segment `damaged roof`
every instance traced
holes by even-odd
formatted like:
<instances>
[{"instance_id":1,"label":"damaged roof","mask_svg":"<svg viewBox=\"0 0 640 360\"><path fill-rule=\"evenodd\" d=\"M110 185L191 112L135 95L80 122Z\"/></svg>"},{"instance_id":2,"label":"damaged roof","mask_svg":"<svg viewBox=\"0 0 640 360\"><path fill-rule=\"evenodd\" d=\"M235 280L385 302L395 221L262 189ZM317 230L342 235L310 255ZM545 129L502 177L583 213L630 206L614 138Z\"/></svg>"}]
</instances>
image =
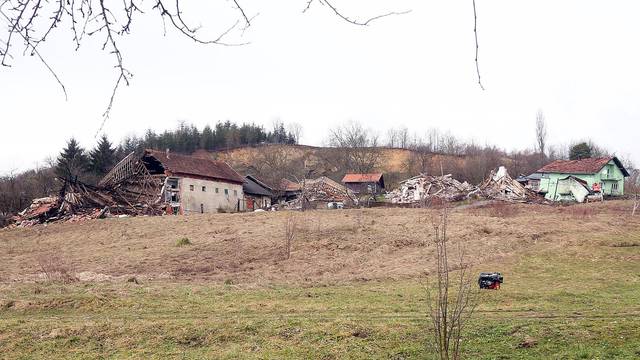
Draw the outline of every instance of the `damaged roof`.
<instances>
[{"instance_id":1,"label":"damaged roof","mask_svg":"<svg viewBox=\"0 0 640 360\"><path fill-rule=\"evenodd\" d=\"M142 157L147 159L151 157L158 161L165 170L173 175L196 176L229 182L242 184L244 181L243 177L241 176L226 163L221 161L160 151L147 149Z\"/></svg>"},{"instance_id":2,"label":"damaged roof","mask_svg":"<svg viewBox=\"0 0 640 360\"><path fill-rule=\"evenodd\" d=\"M288 192L296 192L301 191L301 185L295 182L289 180L285 178L283 178L280 183L280 190Z\"/></svg>"},{"instance_id":3,"label":"damaged roof","mask_svg":"<svg viewBox=\"0 0 640 360\"><path fill-rule=\"evenodd\" d=\"M351 174L347 174L343 177L342 182L345 183L359 183L378 182L382 179L383 175L382 173L368 173L364 174L355 173Z\"/></svg>"},{"instance_id":4,"label":"damaged roof","mask_svg":"<svg viewBox=\"0 0 640 360\"><path fill-rule=\"evenodd\" d=\"M620 169L624 176L629 176L629 174L617 157L601 157L597 158L589 158L577 160L556 160L548 164L536 171L538 173L555 173L578 174L593 174L598 172L608 163L613 160Z\"/></svg>"},{"instance_id":5,"label":"damaged roof","mask_svg":"<svg viewBox=\"0 0 640 360\"><path fill-rule=\"evenodd\" d=\"M245 181L243 185L243 192L246 194L258 195L267 196L271 197L273 194L269 186L264 183L254 176L250 175L245 176Z\"/></svg>"}]
</instances>

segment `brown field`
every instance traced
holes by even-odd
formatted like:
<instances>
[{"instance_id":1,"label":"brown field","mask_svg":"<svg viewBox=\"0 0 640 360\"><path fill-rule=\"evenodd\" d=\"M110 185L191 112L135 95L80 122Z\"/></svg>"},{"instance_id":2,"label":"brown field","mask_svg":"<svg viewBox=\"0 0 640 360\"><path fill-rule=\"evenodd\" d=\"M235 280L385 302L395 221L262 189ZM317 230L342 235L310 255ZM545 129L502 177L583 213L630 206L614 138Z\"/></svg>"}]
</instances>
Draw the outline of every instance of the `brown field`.
<instances>
[{"instance_id":1,"label":"brown field","mask_svg":"<svg viewBox=\"0 0 640 360\"><path fill-rule=\"evenodd\" d=\"M4 230L0 234L0 358L135 359L206 359L436 359L429 342L430 337L426 293L434 260L430 241L435 210L397 208L239 214L111 219ZM478 271L502 271L506 280L500 291L479 291L479 304L463 335L463 359L638 359L640 347L640 216L630 218L631 202L611 201L603 203L566 206L491 204L480 208L478 203L459 206L451 211L449 234L453 250L461 243L476 275ZM285 260L285 220L294 214L300 225L290 258Z\"/></svg>"},{"instance_id":2,"label":"brown field","mask_svg":"<svg viewBox=\"0 0 640 360\"><path fill-rule=\"evenodd\" d=\"M437 214L435 210L393 208L313 211L301 213L276 212L128 218L99 220L4 230L0 230L0 283L42 280L42 268L50 258L72 271L83 281L119 280L133 276L143 279L201 280L250 284L309 284L408 278L419 277L432 268L432 222ZM467 258L478 269L502 268L528 254L529 250L555 251L589 257L591 247L615 246L615 238L629 239L629 234L635 231L636 245L640 245L638 231L640 216L630 219L630 202L612 201L603 203L567 206L547 206L520 204L498 205L479 208L465 207L451 210L449 234L453 245L461 243L467 254ZM284 223L291 213L299 224L290 260L284 258ZM623 255L616 253L620 260L639 261L639 255ZM177 246L177 240L187 238L191 245Z\"/></svg>"}]
</instances>

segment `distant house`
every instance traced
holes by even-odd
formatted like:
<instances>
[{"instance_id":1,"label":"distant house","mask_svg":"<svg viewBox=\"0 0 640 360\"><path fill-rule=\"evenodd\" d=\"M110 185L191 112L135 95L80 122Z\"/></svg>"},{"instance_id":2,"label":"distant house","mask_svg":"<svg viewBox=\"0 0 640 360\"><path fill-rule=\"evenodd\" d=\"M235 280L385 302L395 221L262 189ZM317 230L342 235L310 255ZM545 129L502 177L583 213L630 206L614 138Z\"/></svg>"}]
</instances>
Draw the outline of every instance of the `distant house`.
<instances>
[{"instance_id":1,"label":"distant house","mask_svg":"<svg viewBox=\"0 0 640 360\"><path fill-rule=\"evenodd\" d=\"M161 187L159 202L165 204L166 212L170 214L205 213L221 211L240 211L244 209L243 198L243 187L244 179L225 162L209 159L171 153L167 151L159 151L146 149L141 156L131 153L120 162L100 181L100 185L116 185L142 194L150 188Z\"/></svg>"},{"instance_id":2,"label":"distant house","mask_svg":"<svg viewBox=\"0 0 640 360\"><path fill-rule=\"evenodd\" d=\"M377 194L382 192L385 187L384 182L384 178L382 173L377 173L361 174L354 173L350 174L346 174L343 178L342 181L349 190L356 194Z\"/></svg>"},{"instance_id":3,"label":"distant house","mask_svg":"<svg viewBox=\"0 0 640 360\"><path fill-rule=\"evenodd\" d=\"M572 197L576 200L580 200L584 191L581 187L591 193L600 194L606 196L620 196L624 194L624 180L629 174L617 157L602 157L577 160L558 160L546 165L528 177L528 187L545 195L547 199L555 201L565 200Z\"/></svg>"},{"instance_id":4,"label":"distant house","mask_svg":"<svg viewBox=\"0 0 640 360\"><path fill-rule=\"evenodd\" d=\"M263 181L252 175L246 175L243 186L243 190L246 210L266 209L271 207L271 200L274 195L273 189Z\"/></svg>"}]
</instances>

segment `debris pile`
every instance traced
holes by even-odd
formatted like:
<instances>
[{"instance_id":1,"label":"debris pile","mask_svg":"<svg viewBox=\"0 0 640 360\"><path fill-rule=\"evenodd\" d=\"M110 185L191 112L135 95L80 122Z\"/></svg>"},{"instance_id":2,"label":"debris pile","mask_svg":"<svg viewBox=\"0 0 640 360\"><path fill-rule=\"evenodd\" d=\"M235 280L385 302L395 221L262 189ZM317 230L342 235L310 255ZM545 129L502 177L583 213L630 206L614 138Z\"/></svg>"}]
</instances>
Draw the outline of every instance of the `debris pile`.
<instances>
[{"instance_id":1,"label":"debris pile","mask_svg":"<svg viewBox=\"0 0 640 360\"><path fill-rule=\"evenodd\" d=\"M15 226L26 227L41 223L64 222L75 222L88 219L122 216L155 215L159 215L163 213L162 205L158 203L148 203L142 194L120 187L96 187L78 182L66 182L60 191L61 195L35 199L30 206L13 218Z\"/></svg>"},{"instance_id":2,"label":"debris pile","mask_svg":"<svg viewBox=\"0 0 640 360\"><path fill-rule=\"evenodd\" d=\"M438 198L442 200L451 202L464 200L473 196L479 192L479 188L466 182L460 182L453 178L451 174L440 176L433 176L422 174L406 180L400 183L400 187L386 194L385 197L393 203L400 204L415 203L432 198Z\"/></svg>"},{"instance_id":3,"label":"debris pile","mask_svg":"<svg viewBox=\"0 0 640 360\"><path fill-rule=\"evenodd\" d=\"M329 178L324 176L314 179L307 179L300 183L299 184L299 193L296 198L286 203L285 207L292 209L301 209L304 200L305 206L321 203L350 203L354 201L354 196L352 192L344 186Z\"/></svg>"},{"instance_id":4,"label":"debris pile","mask_svg":"<svg viewBox=\"0 0 640 360\"><path fill-rule=\"evenodd\" d=\"M319 178L310 180L306 180L303 184L302 189L304 195L308 201L333 202L346 202L352 200L353 196L347 188L340 184L326 177L323 176Z\"/></svg>"},{"instance_id":5,"label":"debris pile","mask_svg":"<svg viewBox=\"0 0 640 360\"><path fill-rule=\"evenodd\" d=\"M493 200L512 202L535 202L539 200L540 196L525 187L517 181L510 177L505 167L501 166L496 170L492 170L489 177L480 185L480 189L482 197Z\"/></svg>"}]
</instances>

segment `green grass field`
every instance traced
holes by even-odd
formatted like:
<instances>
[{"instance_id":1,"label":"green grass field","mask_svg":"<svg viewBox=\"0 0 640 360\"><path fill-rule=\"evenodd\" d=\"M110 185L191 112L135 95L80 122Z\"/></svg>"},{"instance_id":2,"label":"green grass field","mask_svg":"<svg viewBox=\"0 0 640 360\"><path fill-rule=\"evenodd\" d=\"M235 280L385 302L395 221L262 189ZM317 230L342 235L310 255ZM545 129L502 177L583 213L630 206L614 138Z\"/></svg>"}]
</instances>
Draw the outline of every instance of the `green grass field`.
<instances>
[{"instance_id":1,"label":"green grass field","mask_svg":"<svg viewBox=\"0 0 640 360\"><path fill-rule=\"evenodd\" d=\"M355 282L334 285L257 287L183 282L114 283L30 284L5 285L1 288L3 301L0 317L0 346L3 358L258 358L309 358L318 359L351 358L411 359L434 358L427 347L428 327L423 280ZM465 331L465 358L502 359L532 358L587 359L640 358L640 246L590 246L588 250L577 247L559 253L532 250L504 271L506 278L502 290L480 292L480 306ZM620 261L620 257L631 257L636 261Z\"/></svg>"}]
</instances>

